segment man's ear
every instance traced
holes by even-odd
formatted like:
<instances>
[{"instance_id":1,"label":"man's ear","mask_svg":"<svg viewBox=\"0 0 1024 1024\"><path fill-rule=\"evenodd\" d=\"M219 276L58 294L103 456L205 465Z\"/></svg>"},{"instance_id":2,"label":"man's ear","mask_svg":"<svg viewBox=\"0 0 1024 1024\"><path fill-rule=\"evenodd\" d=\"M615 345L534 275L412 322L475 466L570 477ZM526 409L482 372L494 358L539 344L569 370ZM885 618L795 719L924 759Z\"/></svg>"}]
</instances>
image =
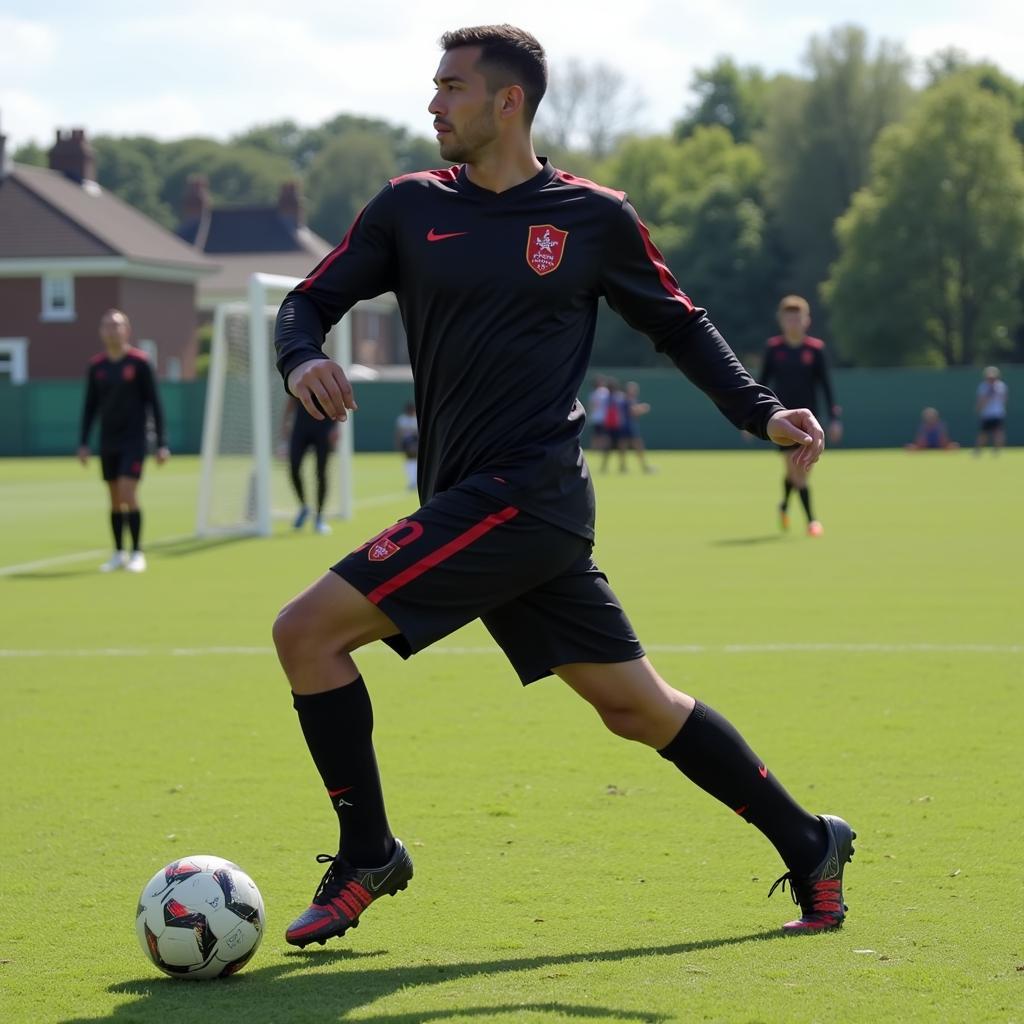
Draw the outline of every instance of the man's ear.
<instances>
[{"instance_id":1,"label":"man's ear","mask_svg":"<svg viewBox=\"0 0 1024 1024\"><path fill-rule=\"evenodd\" d=\"M499 91L500 102L498 113L503 118L508 118L514 116L523 108L525 101L525 93L520 85L513 85Z\"/></svg>"}]
</instances>

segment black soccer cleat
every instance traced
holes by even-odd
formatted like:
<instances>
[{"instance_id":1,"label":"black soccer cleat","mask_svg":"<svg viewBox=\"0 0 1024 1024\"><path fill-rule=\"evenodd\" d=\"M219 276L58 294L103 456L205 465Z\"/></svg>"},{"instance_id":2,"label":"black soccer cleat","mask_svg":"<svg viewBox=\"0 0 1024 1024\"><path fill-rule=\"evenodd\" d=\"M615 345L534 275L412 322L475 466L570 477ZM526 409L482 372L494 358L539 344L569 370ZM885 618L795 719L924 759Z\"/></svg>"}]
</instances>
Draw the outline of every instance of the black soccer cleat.
<instances>
[{"instance_id":1,"label":"black soccer cleat","mask_svg":"<svg viewBox=\"0 0 1024 1024\"><path fill-rule=\"evenodd\" d=\"M801 908L801 917L782 925L783 932L790 935L824 931L842 927L847 909L843 895L843 875L845 867L854 854L853 840L857 835L844 819L830 815L820 815L819 819L825 826L828 839L828 847L822 863L809 876L797 877L791 872L786 873L773 884L769 892L769 898L779 885L785 891L787 881L793 902Z\"/></svg>"},{"instance_id":2,"label":"black soccer cleat","mask_svg":"<svg viewBox=\"0 0 1024 1024\"><path fill-rule=\"evenodd\" d=\"M329 864L310 905L286 930L285 937L288 943L301 948L313 942L325 943L328 938L344 934L349 928L358 926L360 916L372 902L381 896L394 894L405 889L413 875L413 865L410 855L399 839L395 838L395 849L389 861L381 867L358 868L349 864L339 855L319 854L316 862Z\"/></svg>"}]
</instances>

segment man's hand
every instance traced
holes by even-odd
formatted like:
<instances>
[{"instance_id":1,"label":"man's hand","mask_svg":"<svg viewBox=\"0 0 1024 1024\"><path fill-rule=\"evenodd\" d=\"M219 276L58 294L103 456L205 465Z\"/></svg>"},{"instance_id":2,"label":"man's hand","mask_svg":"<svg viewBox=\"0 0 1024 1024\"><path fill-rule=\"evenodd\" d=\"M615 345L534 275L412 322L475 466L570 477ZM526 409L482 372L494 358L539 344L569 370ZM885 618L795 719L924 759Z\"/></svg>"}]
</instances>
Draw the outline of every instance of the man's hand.
<instances>
[{"instance_id":1,"label":"man's hand","mask_svg":"<svg viewBox=\"0 0 1024 1024\"><path fill-rule=\"evenodd\" d=\"M162 446L157 449L155 457L158 465L162 465L166 463L170 457L171 454L169 448Z\"/></svg>"},{"instance_id":2,"label":"man's hand","mask_svg":"<svg viewBox=\"0 0 1024 1024\"><path fill-rule=\"evenodd\" d=\"M79 462L84 466L88 464L90 453L90 449L88 445L81 445L77 451L77 457Z\"/></svg>"},{"instance_id":3,"label":"man's hand","mask_svg":"<svg viewBox=\"0 0 1024 1024\"><path fill-rule=\"evenodd\" d=\"M325 412L328 418L340 422L347 421L349 410L357 410L351 385L341 367L331 359L312 359L294 368L288 375L287 386L290 393L301 402L306 411L316 420L323 420ZM323 414L314 402L314 397L322 409Z\"/></svg>"},{"instance_id":4,"label":"man's hand","mask_svg":"<svg viewBox=\"0 0 1024 1024\"><path fill-rule=\"evenodd\" d=\"M809 409L785 409L776 413L770 420L767 427L767 434L770 441L783 446L798 445L802 448L792 454L792 461L807 471L817 462L823 451L825 439L823 429Z\"/></svg>"}]
</instances>

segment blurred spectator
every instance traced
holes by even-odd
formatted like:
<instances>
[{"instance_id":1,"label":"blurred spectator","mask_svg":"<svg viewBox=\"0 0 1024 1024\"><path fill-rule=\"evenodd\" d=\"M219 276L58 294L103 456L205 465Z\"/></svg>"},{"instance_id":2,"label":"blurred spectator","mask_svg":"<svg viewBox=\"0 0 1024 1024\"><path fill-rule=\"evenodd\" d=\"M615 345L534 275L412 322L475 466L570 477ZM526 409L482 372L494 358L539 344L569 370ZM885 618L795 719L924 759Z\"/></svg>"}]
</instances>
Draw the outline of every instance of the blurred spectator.
<instances>
[{"instance_id":1,"label":"blurred spectator","mask_svg":"<svg viewBox=\"0 0 1024 1024\"><path fill-rule=\"evenodd\" d=\"M959 449L960 445L956 442L950 440L944 423L941 419L938 411L934 408L928 407L922 411L921 420L914 441L905 446L908 451L933 450L948 450Z\"/></svg>"},{"instance_id":2,"label":"blurred spectator","mask_svg":"<svg viewBox=\"0 0 1024 1024\"><path fill-rule=\"evenodd\" d=\"M984 378L977 391L976 404L976 411L979 417L979 430L975 444L974 455L979 456L987 440L992 445L994 455L1005 445L1005 424L1008 400L1008 388L1005 382L1000 379L1000 369L994 366L988 366L984 371Z\"/></svg>"}]
</instances>

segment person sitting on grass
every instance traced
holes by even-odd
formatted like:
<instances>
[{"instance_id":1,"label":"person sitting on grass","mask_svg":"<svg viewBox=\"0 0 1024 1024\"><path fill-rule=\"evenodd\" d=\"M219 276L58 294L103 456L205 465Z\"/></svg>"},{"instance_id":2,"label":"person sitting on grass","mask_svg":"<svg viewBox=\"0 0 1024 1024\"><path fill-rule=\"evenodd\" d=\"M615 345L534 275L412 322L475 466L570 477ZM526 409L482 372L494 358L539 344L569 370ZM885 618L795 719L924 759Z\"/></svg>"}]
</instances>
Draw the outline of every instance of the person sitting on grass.
<instances>
[{"instance_id":1,"label":"person sitting on grass","mask_svg":"<svg viewBox=\"0 0 1024 1024\"><path fill-rule=\"evenodd\" d=\"M939 413L935 408L927 407L922 411L921 420L914 441L904 447L909 451L932 450L952 450L961 447L958 443L950 440L945 425L941 419Z\"/></svg>"}]
</instances>

